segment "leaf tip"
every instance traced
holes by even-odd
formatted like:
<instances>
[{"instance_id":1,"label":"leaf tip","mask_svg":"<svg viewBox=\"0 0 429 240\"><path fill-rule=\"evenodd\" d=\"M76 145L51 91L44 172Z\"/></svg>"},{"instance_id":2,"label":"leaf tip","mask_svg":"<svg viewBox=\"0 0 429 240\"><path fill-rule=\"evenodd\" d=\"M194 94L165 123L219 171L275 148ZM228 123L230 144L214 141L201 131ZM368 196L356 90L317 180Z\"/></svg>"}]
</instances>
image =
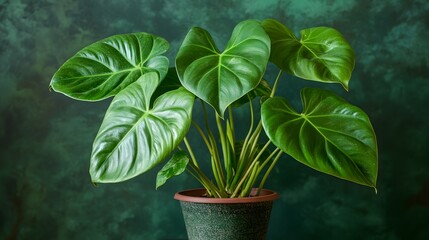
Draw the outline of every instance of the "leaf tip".
<instances>
[{"instance_id":1,"label":"leaf tip","mask_svg":"<svg viewBox=\"0 0 429 240\"><path fill-rule=\"evenodd\" d=\"M339 82L346 91L349 92L349 80L340 80Z\"/></svg>"},{"instance_id":2,"label":"leaf tip","mask_svg":"<svg viewBox=\"0 0 429 240\"><path fill-rule=\"evenodd\" d=\"M163 185L166 183L166 180L160 176L160 174L158 173L156 181L156 184L155 189L157 190Z\"/></svg>"}]
</instances>

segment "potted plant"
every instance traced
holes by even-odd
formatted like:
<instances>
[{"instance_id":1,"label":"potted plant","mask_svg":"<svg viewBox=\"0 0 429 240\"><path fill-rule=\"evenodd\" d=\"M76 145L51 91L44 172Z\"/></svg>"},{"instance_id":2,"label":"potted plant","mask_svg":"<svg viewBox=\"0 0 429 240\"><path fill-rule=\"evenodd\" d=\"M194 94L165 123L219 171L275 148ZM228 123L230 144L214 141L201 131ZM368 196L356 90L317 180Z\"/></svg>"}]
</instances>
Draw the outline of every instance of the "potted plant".
<instances>
[{"instance_id":1,"label":"potted plant","mask_svg":"<svg viewBox=\"0 0 429 240\"><path fill-rule=\"evenodd\" d=\"M301 91L303 110L298 113L285 98L277 96L277 87L283 72L307 80L325 83L339 83L347 90L354 64L354 54L352 48L337 30L326 27L318 27L301 30L299 39L288 27L273 19L267 19L263 21L247 20L239 23L235 28L224 50L219 50L208 32L200 27L193 27L186 36L175 58L175 67L170 68L168 57L162 56L170 46L165 39L148 33L138 33L115 35L94 43L82 49L63 64L54 75L49 88L78 100L97 101L113 97L94 142L90 163L90 172L93 183L108 183L124 181L144 173L171 156L157 176L157 188L170 178L186 170L202 184L203 189L187 191L176 194L175 198L181 200L183 210L191 210L185 217L185 221L199 226L187 226L189 239L218 239L263 239L266 231L258 227L267 225L272 202L278 194L263 188L268 176L282 154L286 153L298 161L318 171L360 184L375 188L377 175L377 150L376 137L368 117L361 109L352 105L331 91L317 88L306 88ZM194 153L186 135L191 126L198 132L210 155L210 159L199 159ZM234 112L239 107L249 108L250 125L243 139L239 139L235 131ZM276 79L264 79L268 62L274 63L280 69ZM208 176L200 166L205 160L210 162L212 172ZM222 224L210 231L209 214ZM193 107L196 100L201 102L201 114L193 114ZM212 202L213 210L202 210L201 202ZM260 106L260 116L256 116L255 109ZM227 208L233 213L222 214ZM250 230L240 226L250 224ZM233 233L227 233L226 228L232 228ZM253 213L257 208L263 213ZM252 237L244 235L248 230ZM195 119L203 119L201 124ZM221 213L213 213L217 208ZM240 217L238 213L248 214ZM202 228L204 233L196 232Z\"/></svg>"}]
</instances>

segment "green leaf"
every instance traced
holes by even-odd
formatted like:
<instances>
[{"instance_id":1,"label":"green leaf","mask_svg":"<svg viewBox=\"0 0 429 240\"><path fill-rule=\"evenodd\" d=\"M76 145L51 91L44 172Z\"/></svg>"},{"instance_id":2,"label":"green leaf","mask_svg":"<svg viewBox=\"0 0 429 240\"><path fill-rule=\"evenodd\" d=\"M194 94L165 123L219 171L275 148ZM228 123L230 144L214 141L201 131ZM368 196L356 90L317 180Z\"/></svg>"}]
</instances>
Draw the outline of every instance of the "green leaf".
<instances>
[{"instance_id":1,"label":"green leaf","mask_svg":"<svg viewBox=\"0 0 429 240\"><path fill-rule=\"evenodd\" d=\"M264 97L268 98L270 95L272 90L270 85L269 84L266 80L261 80L257 87L252 90L247 94L236 101L230 106L237 107L238 107L249 102L249 96L251 100L252 100L257 97L261 97L264 98Z\"/></svg>"},{"instance_id":2,"label":"green leaf","mask_svg":"<svg viewBox=\"0 0 429 240\"><path fill-rule=\"evenodd\" d=\"M116 95L107 111L99 131L94 141L90 167L90 171L93 182L119 182L129 179L147 171L159 163L173 151L184 138L190 126L194 96L183 88L168 92L157 98L152 107L150 105L150 99L160 81L157 73L148 73Z\"/></svg>"},{"instance_id":3,"label":"green leaf","mask_svg":"<svg viewBox=\"0 0 429 240\"><path fill-rule=\"evenodd\" d=\"M162 80L167 72L169 64L168 58L160 55L168 50L169 46L168 42L162 38L146 33L134 33L128 34L116 35L94 43L81 50L63 64L54 75L51 81L51 88L68 96L75 99L90 101L95 101L104 99L115 95L127 86L135 81L145 73L155 71L160 74Z\"/></svg>"},{"instance_id":4,"label":"green leaf","mask_svg":"<svg viewBox=\"0 0 429 240\"><path fill-rule=\"evenodd\" d=\"M340 83L347 91L349 82L355 63L353 50L349 44L338 31L332 28L324 27L318 27L306 29L300 31L301 38L299 41L293 32L284 25L273 19L267 19L261 23L270 37L272 46L270 61L277 65L279 68L284 70L293 75L309 80L330 83Z\"/></svg>"},{"instance_id":5,"label":"green leaf","mask_svg":"<svg viewBox=\"0 0 429 240\"><path fill-rule=\"evenodd\" d=\"M368 186L375 187L377 178L378 162L376 137L368 116L359 108L350 104L332 92L326 90L307 88L300 93L303 103L303 113L297 113L285 99L277 97L269 99L263 104L261 110L263 127L268 136L276 146L300 162L319 171L344 179Z\"/></svg>"},{"instance_id":6,"label":"green leaf","mask_svg":"<svg viewBox=\"0 0 429 240\"><path fill-rule=\"evenodd\" d=\"M155 100L155 98L169 91L177 89L182 86L179 79L177 75L176 68L172 67L174 68L169 68L167 73L165 77L161 82L152 96L153 100Z\"/></svg>"},{"instance_id":7,"label":"green leaf","mask_svg":"<svg viewBox=\"0 0 429 240\"><path fill-rule=\"evenodd\" d=\"M191 92L212 106L222 118L223 117L225 109L232 103L256 87L261 80L266 68L269 57L270 49L270 39L258 21L252 20L248 20L240 23L236 26L228 43L223 53L219 51L210 35L206 30L196 27L191 29L181 46L176 59L176 66L180 80L183 86Z\"/></svg>"},{"instance_id":8,"label":"green leaf","mask_svg":"<svg viewBox=\"0 0 429 240\"><path fill-rule=\"evenodd\" d=\"M164 165L162 169L158 172L156 180L156 188L157 190L160 186L164 185L167 180L175 176L177 176L184 172L186 168L189 161L189 159L187 155L184 151L178 151L178 152L174 154L172 158Z\"/></svg>"}]
</instances>

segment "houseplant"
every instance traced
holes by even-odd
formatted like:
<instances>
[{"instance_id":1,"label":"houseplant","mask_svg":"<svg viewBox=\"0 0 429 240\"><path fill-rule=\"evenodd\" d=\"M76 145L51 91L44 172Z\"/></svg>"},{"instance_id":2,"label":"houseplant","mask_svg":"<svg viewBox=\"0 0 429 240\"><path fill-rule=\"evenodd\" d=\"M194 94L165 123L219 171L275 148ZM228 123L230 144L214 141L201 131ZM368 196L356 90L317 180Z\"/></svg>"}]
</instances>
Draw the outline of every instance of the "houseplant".
<instances>
[{"instance_id":1,"label":"houseplant","mask_svg":"<svg viewBox=\"0 0 429 240\"><path fill-rule=\"evenodd\" d=\"M164 55L169 45L165 39L148 33L139 33L116 35L102 40L85 47L64 63L53 76L50 88L77 100L98 101L114 96L94 141L90 164L90 172L93 183L122 182L145 172L172 156L158 174L157 187L161 186L166 180L187 170L203 185L205 198L245 198L251 194L259 195L271 171L283 153L316 170L350 181L375 188L377 175L377 151L376 138L369 119L361 109L350 104L331 91L315 88L306 88L301 91L303 110L300 114L284 98L276 96L277 85L283 72L307 80L328 83L339 83L347 90L354 64L354 54L351 47L337 30L321 26L300 31L300 39L283 24L273 19L267 19L263 21L247 20L239 23L235 28L224 50L219 51L208 31L198 27L192 28L186 36L176 56L174 68L170 68L168 59ZM197 159L186 136L191 126L199 133L209 152L212 178L204 173L199 164L206 159ZM238 106L248 108L251 121L244 139L238 139L235 131L234 112ZM279 67L279 73L273 81L263 79L269 61ZM197 116L192 112L195 101L201 101L202 114ZM260 117L255 114L255 105L260 106ZM269 139L261 143L263 134ZM204 119L202 124L197 123L196 119Z\"/></svg>"}]
</instances>

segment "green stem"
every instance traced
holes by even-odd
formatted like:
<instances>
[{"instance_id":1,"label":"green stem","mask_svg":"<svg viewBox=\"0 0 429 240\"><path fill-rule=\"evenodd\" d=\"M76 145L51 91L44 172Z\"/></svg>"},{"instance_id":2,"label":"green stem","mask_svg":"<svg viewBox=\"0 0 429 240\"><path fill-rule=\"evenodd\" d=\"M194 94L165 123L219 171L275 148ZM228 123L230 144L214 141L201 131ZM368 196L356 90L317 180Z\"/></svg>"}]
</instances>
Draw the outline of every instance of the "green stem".
<instances>
[{"instance_id":1,"label":"green stem","mask_svg":"<svg viewBox=\"0 0 429 240\"><path fill-rule=\"evenodd\" d=\"M185 145L190 155L191 159L190 163L189 164L196 174L196 177L194 174L193 176L202 183L203 186L207 189L208 193L214 193L219 197L227 197L222 188L220 192L200 169L197 163L197 161L194 154L192 149L186 137L185 136L184 141Z\"/></svg>"},{"instance_id":2,"label":"green stem","mask_svg":"<svg viewBox=\"0 0 429 240\"><path fill-rule=\"evenodd\" d=\"M253 159L250 164L250 165L247 169L247 171L245 175L241 178L239 183L235 188L235 189L234 193L238 193L238 191L241 186L245 182L248 175L251 169L253 168L251 177L249 177L247 181L251 181L252 183L251 185L253 186L253 183L256 178L259 174L261 172L257 169L259 169L259 159L263 154L263 153L271 143L271 141L269 140L258 153L256 157L254 159L252 155L250 158ZM245 192L248 190L249 186L249 184L244 184L247 186L242 190ZM262 168L264 165L264 164L260 167ZM253 166L256 164L258 166Z\"/></svg>"},{"instance_id":3,"label":"green stem","mask_svg":"<svg viewBox=\"0 0 429 240\"><path fill-rule=\"evenodd\" d=\"M253 160L254 160L255 155L257 152L257 147L259 138L262 128L262 124L260 121L259 123L252 135L248 143L248 147L247 145L246 148L250 148L247 158L252 161ZM247 168L250 164L250 160L245 166Z\"/></svg>"},{"instance_id":4,"label":"green stem","mask_svg":"<svg viewBox=\"0 0 429 240\"><path fill-rule=\"evenodd\" d=\"M240 162L243 158L246 151L247 144L252 134L252 132L254 125L254 114L253 105L250 96L247 95L249 99L250 115L250 119L251 121L248 133L246 136L245 140L243 144L242 150L240 154L239 160Z\"/></svg>"},{"instance_id":5,"label":"green stem","mask_svg":"<svg viewBox=\"0 0 429 240\"><path fill-rule=\"evenodd\" d=\"M227 136L226 136L229 143L228 148L228 154L230 158L230 162L231 166L227 175L227 187L229 187L232 181L233 175L236 170L237 166L236 152L235 145L236 140L235 135L235 127L232 109L232 107L229 107L228 110L229 112L227 126L227 133L226 131Z\"/></svg>"},{"instance_id":6,"label":"green stem","mask_svg":"<svg viewBox=\"0 0 429 240\"><path fill-rule=\"evenodd\" d=\"M257 196L258 195L260 194L260 192L265 184L266 181L272 170L283 153L282 151L279 151L276 157L271 164L269 168L264 175L263 179L262 179L258 188Z\"/></svg>"},{"instance_id":7,"label":"green stem","mask_svg":"<svg viewBox=\"0 0 429 240\"><path fill-rule=\"evenodd\" d=\"M255 161L253 161L247 170L245 174L241 179L234 191L232 195L229 197L233 198L237 195L241 187L252 170L252 169L257 162Z\"/></svg>"},{"instance_id":8,"label":"green stem","mask_svg":"<svg viewBox=\"0 0 429 240\"><path fill-rule=\"evenodd\" d=\"M263 164L261 166L261 170L265 167L272 158L280 151L282 151L278 148L276 148L263 162Z\"/></svg>"},{"instance_id":9,"label":"green stem","mask_svg":"<svg viewBox=\"0 0 429 240\"><path fill-rule=\"evenodd\" d=\"M258 125L255 130L249 142L250 145L251 143L251 149L256 149L257 144L258 144L259 137L262 130L262 123L263 122L259 121Z\"/></svg>"},{"instance_id":10,"label":"green stem","mask_svg":"<svg viewBox=\"0 0 429 240\"><path fill-rule=\"evenodd\" d=\"M222 153L224 162L224 166L227 176L227 180L231 175L231 163L230 159L229 152L228 140L226 136L222 125L222 121L219 115L217 113L216 115L216 121L219 133L220 142L221 142Z\"/></svg>"},{"instance_id":11,"label":"green stem","mask_svg":"<svg viewBox=\"0 0 429 240\"><path fill-rule=\"evenodd\" d=\"M184 137L184 140L183 138L186 148L187 148L190 155L192 161L196 167L199 167L196 159L192 149L186 137Z\"/></svg>"},{"instance_id":12,"label":"green stem","mask_svg":"<svg viewBox=\"0 0 429 240\"><path fill-rule=\"evenodd\" d=\"M210 153L212 157L212 168L215 179L219 187L223 192L225 188L223 169L222 171L219 153L218 150L215 138L210 128L208 120L208 116L206 108L204 103L201 99L202 105L204 118L206 127L208 134L209 139L212 152Z\"/></svg>"},{"instance_id":13,"label":"green stem","mask_svg":"<svg viewBox=\"0 0 429 240\"><path fill-rule=\"evenodd\" d=\"M271 92L270 97L273 97L277 88L279 80L283 72L284 71L280 70L275 81Z\"/></svg>"},{"instance_id":14,"label":"green stem","mask_svg":"<svg viewBox=\"0 0 429 240\"><path fill-rule=\"evenodd\" d=\"M240 197L248 197L250 194L253 187L254 183L257 178L259 170L259 162L256 162L255 166L254 166L251 174L246 183L244 188L243 189L240 194Z\"/></svg>"},{"instance_id":15,"label":"green stem","mask_svg":"<svg viewBox=\"0 0 429 240\"><path fill-rule=\"evenodd\" d=\"M250 119L251 121L249 129L245 139L241 150L240 155L237 161L237 166L238 166L234 177L230 186L231 189L234 189L240 179L240 177L242 173L248 165L249 157L248 148L248 144L253 132L254 122L254 114L253 105L250 96L247 95L249 100L250 114Z\"/></svg>"},{"instance_id":16,"label":"green stem","mask_svg":"<svg viewBox=\"0 0 429 240\"><path fill-rule=\"evenodd\" d=\"M257 156L255 157L253 161L258 161L260 157L261 157L263 153L271 143L271 140L267 141L267 142L259 152Z\"/></svg>"},{"instance_id":17,"label":"green stem","mask_svg":"<svg viewBox=\"0 0 429 240\"><path fill-rule=\"evenodd\" d=\"M198 174L193 172L188 168L186 168L187 171L199 182L200 182L201 185L206 189L209 196L211 196L215 195L214 192L213 194L211 188L207 185L206 184L198 175Z\"/></svg>"},{"instance_id":18,"label":"green stem","mask_svg":"<svg viewBox=\"0 0 429 240\"><path fill-rule=\"evenodd\" d=\"M220 158L217 146L215 141L216 141L213 135L210 132L209 137L213 152L211 156L212 166L213 173L216 181L219 187L219 188L224 189L225 185L223 181L224 177L221 165Z\"/></svg>"},{"instance_id":19,"label":"green stem","mask_svg":"<svg viewBox=\"0 0 429 240\"><path fill-rule=\"evenodd\" d=\"M232 108L230 107L228 107L229 116L228 120L229 119L231 131L233 133L235 133L235 128L233 115ZM232 139L234 143L235 141L235 137L234 135L231 136L234 137L234 138Z\"/></svg>"},{"instance_id":20,"label":"green stem","mask_svg":"<svg viewBox=\"0 0 429 240\"><path fill-rule=\"evenodd\" d=\"M209 142L209 141L201 128L196 122L192 121L193 126L196 128L206 145L209 151L210 155L214 154L213 153L213 151Z\"/></svg>"},{"instance_id":21,"label":"green stem","mask_svg":"<svg viewBox=\"0 0 429 240\"><path fill-rule=\"evenodd\" d=\"M218 189L217 188L198 167L194 165L192 161L188 163L189 164L196 174L202 182L203 186L209 191L213 193L218 197L227 197L227 195Z\"/></svg>"}]
</instances>

